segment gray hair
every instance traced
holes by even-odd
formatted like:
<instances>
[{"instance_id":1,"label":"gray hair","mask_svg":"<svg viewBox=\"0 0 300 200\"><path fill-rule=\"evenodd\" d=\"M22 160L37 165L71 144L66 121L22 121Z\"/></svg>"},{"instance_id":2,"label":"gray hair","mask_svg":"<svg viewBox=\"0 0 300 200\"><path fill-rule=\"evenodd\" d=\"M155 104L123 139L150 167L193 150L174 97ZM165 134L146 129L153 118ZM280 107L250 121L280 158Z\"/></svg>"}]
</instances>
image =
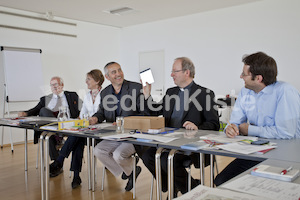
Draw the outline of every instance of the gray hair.
<instances>
[{"instance_id":1,"label":"gray hair","mask_svg":"<svg viewBox=\"0 0 300 200\"><path fill-rule=\"evenodd\" d=\"M179 57L174 60L181 60L182 64L182 70L184 71L189 70L190 72L190 77L194 78L195 74L195 68L193 63L189 58L185 57Z\"/></svg>"},{"instance_id":2,"label":"gray hair","mask_svg":"<svg viewBox=\"0 0 300 200\"><path fill-rule=\"evenodd\" d=\"M55 76L50 79L52 80L56 79L59 83L59 85L64 85L63 79L62 78L58 76Z\"/></svg>"},{"instance_id":3,"label":"gray hair","mask_svg":"<svg viewBox=\"0 0 300 200\"><path fill-rule=\"evenodd\" d=\"M108 74L108 68L107 70L108 66L109 66L113 64L118 64L119 66L119 63L113 61L108 63L104 66L104 71L107 76Z\"/></svg>"}]
</instances>

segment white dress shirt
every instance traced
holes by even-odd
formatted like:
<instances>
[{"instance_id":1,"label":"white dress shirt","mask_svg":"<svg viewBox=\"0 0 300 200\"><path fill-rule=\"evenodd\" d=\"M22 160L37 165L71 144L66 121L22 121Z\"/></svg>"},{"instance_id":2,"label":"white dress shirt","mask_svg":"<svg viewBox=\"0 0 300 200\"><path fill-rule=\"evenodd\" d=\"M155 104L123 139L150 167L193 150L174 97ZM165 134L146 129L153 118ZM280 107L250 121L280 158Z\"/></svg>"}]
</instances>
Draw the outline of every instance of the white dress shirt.
<instances>
[{"instance_id":1,"label":"white dress shirt","mask_svg":"<svg viewBox=\"0 0 300 200\"><path fill-rule=\"evenodd\" d=\"M52 99L50 101L47 106L48 109L53 110L53 109L56 105L57 104L58 96L60 96L62 102L62 106L69 108L67 107L69 107L68 104L66 97L64 93L65 92L61 92L61 93L57 95L55 94L52 95Z\"/></svg>"},{"instance_id":2,"label":"white dress shirt","mask_svg":"<svg viewBox=\"0 0 300 200\"><path fill-rule=\"evenodd\" d=\"M89 118L90 117L98 111L101 97L100 96L100 91L97 95L95 99L95 101L93 104L92 96L91 92L89 92L85 95L82 108L79 115L82 120L83 116L83 115L88 114Z\"/></svg>"}]
</instances>

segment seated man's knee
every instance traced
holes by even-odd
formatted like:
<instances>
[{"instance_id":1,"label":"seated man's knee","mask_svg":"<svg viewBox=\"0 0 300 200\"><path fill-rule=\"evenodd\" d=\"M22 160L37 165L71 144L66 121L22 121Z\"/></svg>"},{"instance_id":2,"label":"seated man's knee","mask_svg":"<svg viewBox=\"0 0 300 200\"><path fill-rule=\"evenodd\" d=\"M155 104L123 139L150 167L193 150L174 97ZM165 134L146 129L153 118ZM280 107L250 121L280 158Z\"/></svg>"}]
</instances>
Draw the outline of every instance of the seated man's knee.
<instances>
[{"instance_id":1,"label":"seated man's knee","mask_svg":"<svg viewBox=\"0 0 300 200\"><path fill-rule=\"evenodd\" d=\"M103 153L103 151L99 148L96 146L94 148L94 155L99 159L102 157Z\"/></svg>"},{"instance_id":2,"label":"seated man's knee","mask_svg":"<svg viewBox=\"0 0 300 200\"><path fill-rule=\"evenodd\" d=\"M154 162L155 164L155 152L157 151L152 148L149 148L148 150L144 152L141 158L145 166L148 168L148 166L151 166Z\"/></svg>"},{"instance_id":3,"label":"seated man's knee","mask_svg":"<svg viewBox=\"0 0 300 200\"><path fill-rule=\"evenodd\" d=\"M112 156L115 161L119 164L123 162L122 161L128 158L130 156L124 157L125 156L117 152L113 152L113 155Z\"/></svg>"},{"instance_id":4,"label":"seated man's knee","mask_svg":"<svg viewBox=\"0 0 300 200\"><path fill-rule=\"evenodd\" d=\"M52 111L45 107L44 107L40 109L39 116L48 117L54 117L54 115Z\"/></svg>"}]
</instances>

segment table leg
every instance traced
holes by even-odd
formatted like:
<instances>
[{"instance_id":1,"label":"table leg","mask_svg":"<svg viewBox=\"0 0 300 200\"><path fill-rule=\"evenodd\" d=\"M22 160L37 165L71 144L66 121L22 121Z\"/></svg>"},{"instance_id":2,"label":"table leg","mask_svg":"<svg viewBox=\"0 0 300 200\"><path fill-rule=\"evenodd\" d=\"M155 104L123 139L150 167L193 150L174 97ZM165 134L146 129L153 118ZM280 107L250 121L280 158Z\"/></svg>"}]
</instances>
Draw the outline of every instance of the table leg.
<instances>
[{"instance_id":1,"label":"table leg","mask_svg":"<svg viewBox=\"0 0 300 200\"><path fill-rule=\"evenodd\" d=\"M46 200L47 200L51 199L49 197L49 178L50 180L49 173L49 138L53 135L55 135L55 133L47 133L47 135L45 137L45 157L44 155L45 163L44 161L45 165L45 194Z\"/></svg>"},{"instance_id":2,"label":"table leg","mask_svg":"<svg viewBox=\"0 0 300 200\"><path fill-rule=\"evenodd\" d=\"M162 194L161 177L161 159L160 161L161 154L164 150L165 149L161 148L161 147L157 149L155 156L155 162L156 174L156 178L157 194L157 200L161 200L162 198Z\"/></svg>"},{"instance_id":3,"label":"table leg","mask_svg":"<svg viewBox=\"0 0 300 200\"><path fill-rule=\"evenodd\" d=\"M176 154L177 150L173 149L169 152L168 159L168 199L173 199L174 183L174 161L173 163L175 152Z\"/></svg>"},{"instance_id":4,"label":"table leg","mask_svg":"<svg viewBox=\"0 0 300 200\"><path fill-rule=\"evenodd\" d=\"M88 172L88 189L90 190L92 189L91 182L91 166L90 151L90 138L87 138L87 158L88 162L87 160L88 166L88 170L87 168Z\"/></svg>"},{"instance_id":5,"label":"table leg","mask_svg":"<svg viewBox=\"0 0 300 200\"><path fill-rule=\"evenodd\" d=\"M24 140L25 144L25 170L27 173L28 169L28 131L29 130L25 129L25 136Z\"/></svg>"},{"instance_id":6,"label":"table leg","mask_svg":"<svg viewBox=\"0 0 300 200\"><path fill-rule=\"evenodd\" d=\"M95 159L94 152L95 140L96 139L92 138L92 144L90 152L91 154L90 156L91 160L92 165L91 163L92 168L91 172L92 188L93 193L95 190Z\"/></svg>"},{"instance_id":7,"label":"table leg","mask_svg":"<svg viewBox=\"0 0 300 200\"><path fill-rule=\"evenodd\" d=\"M136 191L136 183L135 185L136 181L136 159L135 154L132 155L133 159L132 158L133 162L133 199L135 199Z\"/></svg>"},{"instance_id":8,"label":"table leg","mask_svg":"<svg viewBox=\"0 0 300 200\"><path fill-rule=\"evenodd\" d=\"M40 165L41 179L41 199L44 200L45 200L45 175L44 166L45 168L44 161L44 137L46 134L46 132L43 132L40 136L39 140L40 150L40 163L41 161Z\"/></svg>"},{"instance_id":9,"label":"table leg","mask_svg":"<svg viewBox=\"0 0 300 200\"><path fill-rule=\"evenodd\" d=\"M201 185L204 185L204 171L203 162L204 164L203 159L203 153L199 153L200 167L200 177Z\"/></svg>"},{"instance_id":10,"label":"table leg","mask_svg":"<svg viewBox=\"0 0 300 200\"><path fill-rule=\"evenodd\" d=\"M214 180L214 163L213 159L214 155L212 154L210 154L210 187L214 187L214 182L213 184Z\"/></svg>"}]
</instances>

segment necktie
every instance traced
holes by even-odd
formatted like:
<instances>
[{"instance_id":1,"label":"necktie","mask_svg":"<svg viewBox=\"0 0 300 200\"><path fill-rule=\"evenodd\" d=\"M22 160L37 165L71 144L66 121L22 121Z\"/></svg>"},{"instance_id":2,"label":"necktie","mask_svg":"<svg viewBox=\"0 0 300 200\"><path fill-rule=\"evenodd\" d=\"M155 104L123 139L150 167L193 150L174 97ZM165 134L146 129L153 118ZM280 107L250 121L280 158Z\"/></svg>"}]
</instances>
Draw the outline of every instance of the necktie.
<instances>
[{"instance_id":1,"label":"necktie","mask_svg":"<svg viewBox=\"0 0 300 200\"><path fill-rule=\"evenodd\" d=\"M63 106L62 105L62 101L60 96L58 96L56 105L55 106L52 111L55 112L59 111L59 107Z\"/></svg>"}]
</instances>

